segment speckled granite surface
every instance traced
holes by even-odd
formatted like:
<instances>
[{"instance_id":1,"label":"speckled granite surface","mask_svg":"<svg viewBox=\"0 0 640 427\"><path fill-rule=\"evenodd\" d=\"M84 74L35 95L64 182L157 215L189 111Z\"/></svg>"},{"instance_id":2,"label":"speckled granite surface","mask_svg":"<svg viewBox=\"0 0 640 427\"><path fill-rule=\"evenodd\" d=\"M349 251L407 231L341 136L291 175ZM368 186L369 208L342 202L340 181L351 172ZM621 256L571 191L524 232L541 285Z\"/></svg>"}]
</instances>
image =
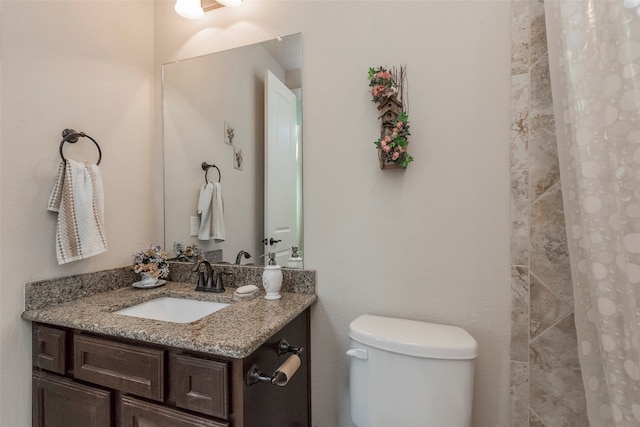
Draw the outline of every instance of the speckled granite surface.
<instances>
[{"instance_id":1,"label":"speckled granite surface","mask_svg":"<svg viewBox=\"0 0 640 427\"><path fill-rule=\"evenodd\" d=\"M25 309L30 310L67 302L99 293L106 292L129 286L140 279L139 275L133 272L130 266L126 266L97 272L44 280L29 283L25 284ZM224 286L232 288L252 284L262 288L262 278L263 267L245 266L239 266L227 264L213 264L214 271L221 269L234 274L224 277ZM310 294L315 294L315 271L283 268L283 281L282 292L288 292ZM194 283L194 288L197 281L197 274L191 271L192 263L180 262L170 262L170 274L168 279L175 282Z\"/></svg>"},{"instance_id":2,"label":"speckled granite surface","mask_svg":"<svg viewBox=\"0 0 640 427\"><path fill-rule=\"evenodd\" d=\"M270 301L263 299L264 289L259 297L249 301L236 302L231 299L234 289L230 287L224 294L213 294L194 291L194 285L190 283L169 282L165 285L152 289L137 289L129 286L49 306L27 309L22 315L23 319L112 336L119 337L235 358L242 358L248 356L274 334L315 302L317 296L312 293L301 293L283 292L280 300ZM161 296L168 296L231 303L228 307L187 325L114 314L113 311Z\"/></svg>"},{"instance_id":3,"label":"speckled granite surface","mask_svg":"<svg viewBox=\"0 0 640 427\"><path fill-rule=\"evenodd\" d=\"M126 266L97 272L44 280L25 284L25 310L31 310L43 307L62 303L103 292L105 292L127 287L139 279L139 275L133 272L131 266Z\"/></svg>"}]
</instances>

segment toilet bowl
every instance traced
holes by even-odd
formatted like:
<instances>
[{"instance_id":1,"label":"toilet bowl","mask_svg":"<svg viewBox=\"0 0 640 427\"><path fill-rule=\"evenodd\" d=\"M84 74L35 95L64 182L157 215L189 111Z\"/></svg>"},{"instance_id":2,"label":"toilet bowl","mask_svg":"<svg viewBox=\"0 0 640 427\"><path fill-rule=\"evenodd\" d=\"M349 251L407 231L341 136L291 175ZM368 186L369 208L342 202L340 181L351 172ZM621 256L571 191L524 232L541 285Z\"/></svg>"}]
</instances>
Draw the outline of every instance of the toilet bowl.
<instances>
[{"instance_id":1,"label":"toilet bowl","mask_svg":"<svg viewBox=\"0 0 640 427\"><path fill-rule=\"evenodd\" d=\"M478 353L478 344L470 334L460 327L371 315L361 315L350 324L350 348L346 354L351 357L350 377L351 418L356 427L470 427L471 415L473 392L474 361Z\"/></svg>"}]
</instances>

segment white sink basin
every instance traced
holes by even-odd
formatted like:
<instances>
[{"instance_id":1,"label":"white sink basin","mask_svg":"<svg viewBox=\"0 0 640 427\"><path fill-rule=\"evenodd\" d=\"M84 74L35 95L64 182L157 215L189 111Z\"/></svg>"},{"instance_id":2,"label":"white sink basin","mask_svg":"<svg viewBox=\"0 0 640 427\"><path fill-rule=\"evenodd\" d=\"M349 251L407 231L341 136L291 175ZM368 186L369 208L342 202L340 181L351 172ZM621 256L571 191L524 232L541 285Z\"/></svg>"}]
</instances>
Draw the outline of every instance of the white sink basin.
<instances>
[{"instance_id":1,"label":"white sink basin","mask_svg":"<svg viewBox=\"0 0 640 427\"><path fill-rule=\"evenodd\" d=\"M162 297L155 299L116 311L114 313L128 316L179 323L190 323L222 309L230 304L216 302L192 300L179 298L167 297Z\"/></svg>"}]
</instances>

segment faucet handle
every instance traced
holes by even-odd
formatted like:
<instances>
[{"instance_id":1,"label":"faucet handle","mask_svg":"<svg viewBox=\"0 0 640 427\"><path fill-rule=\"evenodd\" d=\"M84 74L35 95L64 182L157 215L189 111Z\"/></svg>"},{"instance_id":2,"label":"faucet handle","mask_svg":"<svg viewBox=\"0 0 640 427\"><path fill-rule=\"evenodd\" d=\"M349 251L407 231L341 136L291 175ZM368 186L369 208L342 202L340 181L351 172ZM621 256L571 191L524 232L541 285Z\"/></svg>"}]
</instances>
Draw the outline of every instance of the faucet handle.
<instances>
[{"instance_id":1,"label":"faucet handle","mask_svg":"<svg viewBox=\"0 0 640 427\"><path fill-rule=\"evenodd\" d=\"M225 292L225 290L223 282L223 275L231 275L234 273L221 270L217 271L215 285L212 289L212 292L219 293Z\"/></svg>"}]
</instances>

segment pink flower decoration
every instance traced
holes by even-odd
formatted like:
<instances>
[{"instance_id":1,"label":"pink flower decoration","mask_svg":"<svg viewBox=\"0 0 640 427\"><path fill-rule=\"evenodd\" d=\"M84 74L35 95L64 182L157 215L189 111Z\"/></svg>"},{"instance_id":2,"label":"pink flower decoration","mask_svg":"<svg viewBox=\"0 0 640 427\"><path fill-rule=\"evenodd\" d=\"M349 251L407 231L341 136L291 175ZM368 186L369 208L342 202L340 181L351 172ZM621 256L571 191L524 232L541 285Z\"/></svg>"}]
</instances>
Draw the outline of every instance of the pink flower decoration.
<instances>
[{"instance_id":1,"label":"pink flower decoration","mask_svg":"<svg viewBox=\"0 0 640 427\"><path fill-rule=\"evenodd\" d=\"M388 145L385 145L383 148L383 150L387 153L389 153L391 149Z\"/></svg>"},{"instance_id":2,"label":"pink flower decoration","mask_svg":"<svg viewBox=\"0 0 640 427\"><path fill-rule=\"evenodd\" d=\"M397 128L400 129L403 127L403 123L402 121L398 121L396 125Z\"/></svg>"},{"instance_id":3,"label":"pink flower decoration","mask_svg":"<svg viewBox=\"0 0 640 427\"><path fill-rule=\"evenodd\" d=\"M391 137L388 135L387 134L384 138L385 142L389 143L390 141L391 143Z\"/></svg>"},{"instance_id":4,"label":"pink flower decoration","mask_svg":"<svg viewBox=\"0 0 640 427\"><path fill-rule=\"evenodd\" d=\"M398 159L400 155L400 153L396 151L397 152L394 152L392 156L392 160L394 160L394 161Z\"/></svg>"},{"instance_id":5,"label":"pink flower decoration","mask_svg":"<svg viewBox=\"0 0 640 427\"><path fill-rule=\"evenodd\" d=\"M381 146L383 147L387 146L387 141L384 139L382 139L381 142Z\"/></svg>"}]
</instances>

